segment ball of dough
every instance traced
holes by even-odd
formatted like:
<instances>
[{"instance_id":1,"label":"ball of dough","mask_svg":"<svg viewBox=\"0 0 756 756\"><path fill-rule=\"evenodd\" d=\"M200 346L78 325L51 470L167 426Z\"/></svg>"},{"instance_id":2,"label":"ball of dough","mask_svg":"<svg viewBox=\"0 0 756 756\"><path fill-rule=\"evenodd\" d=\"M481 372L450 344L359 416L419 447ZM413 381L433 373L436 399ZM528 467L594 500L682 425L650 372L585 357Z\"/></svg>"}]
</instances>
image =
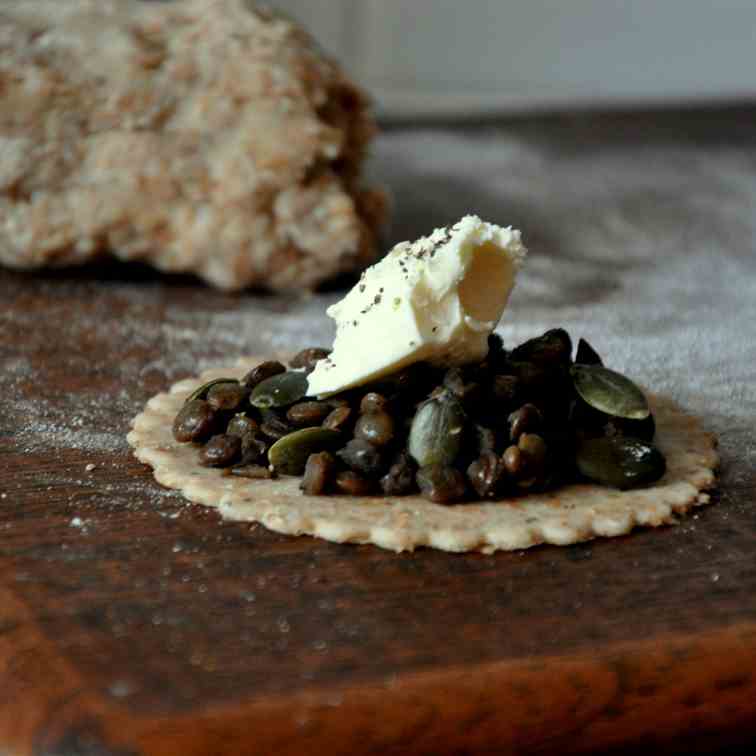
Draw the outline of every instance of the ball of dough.
<instances>
[{"instance_id":1,"label":"ball of dough","mask_svg":"<svg viewBox=\"0 0 756 756\"><path fill-rule=\"evenodd\" d=\"M300 28L289 20L258 9L243 0L183 0L167 4L135 0L11 0L0 5L0 263L22 269L78 264L106 252L125 260L143 260L164 271L193 273L219 288L309 289L336 274L363 267L375 257L377 235L386 213L383 194L360 185L360 170L374 127L364 95Z\"/></svg>"}]
</instances>

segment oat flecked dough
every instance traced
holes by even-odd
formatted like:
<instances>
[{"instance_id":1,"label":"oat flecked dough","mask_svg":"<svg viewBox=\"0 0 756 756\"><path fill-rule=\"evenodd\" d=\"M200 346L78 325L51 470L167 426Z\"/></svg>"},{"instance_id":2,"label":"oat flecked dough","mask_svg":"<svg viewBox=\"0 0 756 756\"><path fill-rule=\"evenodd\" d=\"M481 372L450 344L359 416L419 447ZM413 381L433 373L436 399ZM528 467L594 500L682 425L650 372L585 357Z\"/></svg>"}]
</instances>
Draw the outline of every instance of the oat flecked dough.
<instances>
[{"instance_id":1,"label":"oat flecked dough","mask_svg":"<svg viewBox=\"0 0 756 756\"><path fill-rule=\"evenodd\" d=\"M218 288L308 289L339 273L364 267L374 259L386 207L382 192L361 186L360 169L374 128L365 96L298 26L242 0L178 0L169 3L117 0L9 0L0 5L0 264L23 269L79 264L106 252L125 260L142 260L164 271L193 273Z\"/></svg>"}]
</instances>

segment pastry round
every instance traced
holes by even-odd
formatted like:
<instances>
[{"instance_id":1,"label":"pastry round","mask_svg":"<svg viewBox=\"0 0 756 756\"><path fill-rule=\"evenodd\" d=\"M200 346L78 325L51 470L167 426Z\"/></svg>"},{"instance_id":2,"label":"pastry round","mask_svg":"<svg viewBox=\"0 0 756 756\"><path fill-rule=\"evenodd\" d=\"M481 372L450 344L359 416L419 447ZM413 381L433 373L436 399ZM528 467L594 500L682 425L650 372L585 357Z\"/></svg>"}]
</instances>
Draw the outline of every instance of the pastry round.
<instances>
[{"instance_id":1,"label":"pastry round","mask_svg":"<svg viewBox=\"0 0 756 756\"><path fill-rule=\"evenodd\" d=\"M602 536L620 536L639 526L658 526L674 522L677 515L710 501L706 490L714 487L718 458L714 436L703 429L699 420L681 410L671 400L653 395L649 397L658 428L655 442L666 456L667 472L659 481L645 488L623 491L592 484L568 485L552 491L508 499L443 506L417 496L394 497L306 496L299 491L299 477L282 477L270 480L249 480L225 476L220 470L199 467L196 447L174 441L171 430L173 419L191 391L211 379L222 377L241 377L262 359L242 358L234 368L209 370L197 378L180 381L167 392L151 398L143 412L135 418L128 439L139 459L152 467L158 483L181 491L188 500L219 509L223 517L231 520L257 522L276 532L294 535L309 534L334 542L370 543L399 552L425 546L453 552L511 550L522 549L542 543L565 545Z\"/></svg>"}]
</instances>

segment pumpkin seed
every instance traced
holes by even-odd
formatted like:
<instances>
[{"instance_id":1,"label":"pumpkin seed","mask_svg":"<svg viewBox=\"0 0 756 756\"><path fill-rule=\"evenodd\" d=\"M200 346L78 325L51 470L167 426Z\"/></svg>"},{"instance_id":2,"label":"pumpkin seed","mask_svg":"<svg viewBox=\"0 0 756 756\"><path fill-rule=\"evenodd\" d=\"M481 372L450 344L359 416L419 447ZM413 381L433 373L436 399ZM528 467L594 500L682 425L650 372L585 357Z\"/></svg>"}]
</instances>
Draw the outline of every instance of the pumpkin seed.
<instances>
[{"instance_id":1,"label":"pumpkin seed","mask_svg":"<svg viewBox=\"0 0 756 756\"><path fill-rule=\"evenodd\" d=\"M605 435L615 435L628 436L641 439L647 441L653 440L655 433L655 421L652 413L644 420L635 420L624 418L609 418L604 427L604 431Z\"/></svg>"},{"instance_id":2,"label":"pumpkin seed","mask_svg":"<svg viewBox=\"0 0 756 756\"><path fill-rule=\"evenodd\" d=\"M336 448L344 440L338 432L318 427L297 430L285 436L274 443L268 451L269 462L278 473L289 475L302 475L305 469L308 457L314 453Z\"/></svg>"},{"instance_id":3,"label":"pumpkin seed","mask_svg":"<svg viewBox=\"0 0 756 756\"><path fill-rule=\"evenodd\" d=\"M589 365L593 364L602 365L603 363L601 358L589 343L584 339L580 337L578 344L577 350L575 358L575 363L580 364L585 364Z\"/></svg>"},{"instance_id":4,"label":"pumpkin seed","mask_svg":"<svg viewBox=\"0 0 756 756\"><path fill-rule=\"evenodd\" d=\"M448 394L443 394L438 397L427 401L420 406L413 419L410 430L408 442L408 451L421 467L432 465L451 465L459 454L462 444L465 419L465 414L459 402Z\"/></svg>"},{"instance_id":5,"label":"pumpkin seed","mask_svg":"<svg viewBox=\"0 0 756 756\"><path fill-rule=\"evenodd\" d=\"M575 364L570 369L574 386L580 397L590 406L608 415L636 420L642 420L648 417L650 410L645 396L639 387L623 375L600 365L585 365Z\"/></svg>"},{"instance_id":6,"label":"pumpkin seed","mask_svg":"<svg viewBox=\"0 0 756 756\"><path fill-rule=\"evenodd\" d=\"M217 385L225 383L235 384L238 385L239 383L236 379L230 378L217 378L219 379L214 379L200 386L196 389L186 398L184 403L187 404L196 399L206 399L208 393L211 388Z\"/></svg>"},{"instance_id":7,"label":"pumpkin seed","mask_svg":"<svg viewBox=\"0 0 756 756\"><path fill-rule=\"evenodd\" d=\"M654 446L636 438L615 436L589 439L579 444L576 454L576 461L578 469L583 476L599 483L621 489L647 485L661 478L666 469L665 459L661 452Z\"/></svg>"},{"instance_id":8,"label":"pumpkin seed","mask_svg":"<svg viewBox=\"0 0 756 756\"><path fill-rule=\"evenodd\" d=\"M511 355L511 360L530 362L543 366L551 366L568 363L571 357L572 349L572 343L569 335L564 329L556 328L546 332L541 336L528 340L514 349Z\"/></svg>"},{"instance_id":9,"label":"pumpkin seed","mask_svg":"<svg viewBox=\"0 0 756 756\"><path fill-rule=\"evenodd\" d=\"M293 404L301 399L306 395L308 387L308 378L304 373L288 371L274 375L260 382L252 391L250 401L253 406L260 408L285 407Z\"/></svg>"}]
</instances>

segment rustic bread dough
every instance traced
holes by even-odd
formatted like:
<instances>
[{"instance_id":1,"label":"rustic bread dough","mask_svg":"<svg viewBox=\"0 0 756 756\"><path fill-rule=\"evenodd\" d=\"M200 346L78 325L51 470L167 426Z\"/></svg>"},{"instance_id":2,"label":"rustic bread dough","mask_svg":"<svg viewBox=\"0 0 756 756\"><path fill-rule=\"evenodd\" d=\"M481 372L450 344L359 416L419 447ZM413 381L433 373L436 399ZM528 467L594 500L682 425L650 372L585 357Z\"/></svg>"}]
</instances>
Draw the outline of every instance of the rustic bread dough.
<instances>
[{"instance_id":1,"label":"rustic bread dough","mask_svg":"<svg viewBox=\"0 0 756 756\"><path fill-rule=\"evenodd\" d=\"M656 443L667 457L667 471L663 478L647 488L619 491L591 484L571 485L550 492L491 502L441 506L417 496L387 497L307 496L299 491L300 478L284 477L273 480L249 480L225 476L220 470L199 467L196 447L173 440L171 423L189 393L203 383L217 377L240 377L263 358L242 358L233 369L210 369L197 378L184 380L149 401L144 411L135 418L128 439L139 459L153 467L156 480L167 487L179 489L189 500L219 509L223 517L232 520L258 522L275 531L291 535L311 534L333 542L371 543L397 552L427 546L451 552L513 550L545 543L565 545L601 536L620 536L639 526L658 526L675 522L675 516L710 500L706 490L714 487L718 458L714 436L703 429L699 420L681 411L669 398L649 396L657 427Z\"/></svg>"},{"instance_id":2,"label":"rustic bread dough","mask_svg":"<svg viewBox=\"0 0 756 756\"><path fill-rule=\"evenodd\" d=\"M195 273L215 286L231 290L253 285L277 289L307 289L336 274L364 267L377 252L376 236L386 214L383 194L360 187L359 172L374 126L363 94L303 31L287 20L253 8L246 0L185 0L169 3L116 0L10 0L0 5L0 263L22 269L78 264L107 251L124 260L143 260L164 271Z\"/></svg>"}]
</instances>

